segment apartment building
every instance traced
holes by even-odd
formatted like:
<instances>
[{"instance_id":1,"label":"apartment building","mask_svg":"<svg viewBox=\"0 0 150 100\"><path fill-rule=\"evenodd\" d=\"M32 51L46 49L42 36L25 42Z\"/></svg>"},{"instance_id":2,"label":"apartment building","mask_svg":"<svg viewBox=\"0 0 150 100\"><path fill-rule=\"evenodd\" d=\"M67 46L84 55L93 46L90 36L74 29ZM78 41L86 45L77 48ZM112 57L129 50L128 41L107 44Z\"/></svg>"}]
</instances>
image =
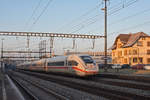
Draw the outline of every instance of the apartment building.
<instances>
[{"instance_id":1,"label":"apartment building","mask_svg":"<svg viewBox=\"0 0 150 100\"><path fill-rule=\"evenodd\" d=\"M137 33L131 34L133 33L125 34L121 34L117 36L113 45L111 48L112 52L112 63L115 64L128 64L132 65L139 64L150 64L150 36L143 32L139 32Z\"/></svg>"}]
</instances>

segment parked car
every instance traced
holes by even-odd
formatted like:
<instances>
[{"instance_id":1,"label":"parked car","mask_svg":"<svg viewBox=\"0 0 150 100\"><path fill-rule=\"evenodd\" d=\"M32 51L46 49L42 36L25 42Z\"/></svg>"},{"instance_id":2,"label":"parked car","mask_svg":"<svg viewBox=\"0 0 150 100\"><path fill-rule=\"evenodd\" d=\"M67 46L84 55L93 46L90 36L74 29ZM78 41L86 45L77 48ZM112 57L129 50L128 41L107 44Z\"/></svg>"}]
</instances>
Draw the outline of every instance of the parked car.
<instances>
[{"instance_id":1,"label":"parked car","mask_svg":"<svg viewBox=\"0 0 150 100\"><path fill-rule=\"evenodd\" d=\"M105 65L103 64L98 64L98 67L101 69L105 67Z\"/></svg>"},{"instance_id":2,"label":"parked car","mask_svg":"<svg viewBox=\"0 0 150 100\"><path fill-rule=\"evenodd\" d=\"M105 64L98 64L99 68L104 68L105 66ZM112 68L112 64L107 64L107 68Z\"/></svg>"},{"instance_id":3,"label":"parked car","mask_svg":"<svg viewBox=\"0 0 150 100\"><path fill-rule=\"evenodd\" d=\"M135 65L134 66L133 64L132 69L144 69L144 64L137 64Z\"/></svg>"},{"instance_id":4,"label":"parked car","mask_svg":"<svg viewBox=\"0 0 150 100\"><path fill-rule=\"evenodd\" d=\"M127 69L131 68L129 64L124 64L120 67L122 67L122 69Z\"/></svg>"},{"instance_id":5,"label":"parked car","mask_svg":"<svg viewBox=\"0 0 150 100\"><path fill-rule=\"evenodd\" d=\"M107 68L110 68L111 69L113 64L107 64Z\"/></svg>"},{"instance_id":6,"label":"parked car","mask_svg":"<svg viewBox=\"0 0 150 100\"><path fill-rule=\"evenodd\" d=\"M144 67L145 70L150 70L150 64L146 64Z\"/></svg>"},{"instance_id":7,"label":"parked car","mask_svg":"<svg viewBox=\"0 0 150 100\"><path fill-rule=\"evenodd\" d=\"M113 69L117 69L118 67L118 69L122 67L121 66L120 64L113 64L112 67Z\"/></svg>"}]
</instances>

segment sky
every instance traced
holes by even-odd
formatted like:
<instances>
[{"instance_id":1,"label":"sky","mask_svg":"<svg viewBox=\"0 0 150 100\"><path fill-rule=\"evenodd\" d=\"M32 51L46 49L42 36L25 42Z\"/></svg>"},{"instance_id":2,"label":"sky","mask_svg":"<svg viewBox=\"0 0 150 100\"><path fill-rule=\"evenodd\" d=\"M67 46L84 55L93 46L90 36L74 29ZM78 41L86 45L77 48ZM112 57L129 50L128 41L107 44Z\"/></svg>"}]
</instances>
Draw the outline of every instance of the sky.
<instances>
[{"instance_id":1,"label":"sky","mask_svg":"<svg viewBox=\"0 0 150 100\"><path fill-rule=\"evenodd\" d=\"M0 0L0 10L1 14L0 19L0 31L21 31L42 32L63 33L83 34L98 35L104 35L104 12L100 9L104 7L104 0ZM108 3L108 49L112 45L117 35L122 33L126 34L130 33L134 33L142 31L150 35L149 25L150 27L150 0L109 0ZM72 50L72 39L54 38L54 48L53 50L57 53L61 53L66 50L75 51L103 51L104 45L104 39L99 39L95 41L95 48L91 50L92 44L92 40L80 39L76 39L76 48ZM0 36L0 39L4 38L4 48L10 50L26 50L26 37L8 37ZM38 50L39 41L47 39L47 48L49 48L49 38L30 38L30 50Z\"/></svg>"}]
</instances>

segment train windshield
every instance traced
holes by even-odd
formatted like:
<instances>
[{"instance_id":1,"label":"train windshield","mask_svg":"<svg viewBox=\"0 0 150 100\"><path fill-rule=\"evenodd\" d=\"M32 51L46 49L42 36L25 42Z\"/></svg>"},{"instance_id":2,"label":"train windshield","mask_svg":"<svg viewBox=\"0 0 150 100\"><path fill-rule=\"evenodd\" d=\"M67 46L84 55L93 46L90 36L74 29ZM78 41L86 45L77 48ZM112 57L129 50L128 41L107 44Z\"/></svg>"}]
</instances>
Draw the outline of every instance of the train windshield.
<instances>
[{"instance_id":1,"label":"train windshield","mask_svg":"<svg viewBox=\"0 0 150 100\"><path fill-rule=\"evenodd\" d=\"M86 63L93 63L93 59L89 56L80 56L82 60Z\"/></svg>"}]
</instances>

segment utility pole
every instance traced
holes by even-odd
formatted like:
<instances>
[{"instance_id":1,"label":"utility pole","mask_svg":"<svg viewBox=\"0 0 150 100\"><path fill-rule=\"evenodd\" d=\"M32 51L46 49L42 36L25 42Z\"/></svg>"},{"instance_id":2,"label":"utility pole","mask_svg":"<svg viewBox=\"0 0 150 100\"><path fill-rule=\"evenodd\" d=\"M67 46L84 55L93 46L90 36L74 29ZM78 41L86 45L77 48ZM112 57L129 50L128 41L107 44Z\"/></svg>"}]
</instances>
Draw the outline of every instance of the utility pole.
<instances>
[{"instance_id":1,"label":"utility pole","mask_svg":"<svg viewBox=\"0 0 150 100\"><path fill-rule=\"evenodd\" d=\"M3 40L5 39L2 39L1 50L1 71L3 71Z\"/></svg>"},{"instance_id":2,"label":"utility pole","mask_svg":"<svg viewBox=\"0 0 150 100\"><path fill-rule=\"evenodd\" d=\"M50 57L52 57L52 51L54 39L54 37L50 37Z\"/></svg>"},{"instance_id":3,"label":"utility pole","mask_svg":"<svg viewBox=\"0 0 150 100\"><path fill-rule=\"evenodd\" d=\"M2 45L1 50L1 57L3 60L3 40L5 39L2 39L2 43L1 47Z\"/></svg>"},{"instance_id":4,"label":"utility pole","mask_svg":"<svg viewBox=\"0 0 150 100\"><path fill-rule=\"evenodd\" d=\"M104 52L105 56L105 60L104 58L105 63L105 67L104 68L106 72L107 70L107 1L109 0L104 0L104 8L101 10L104 10L104 40L105 38L104 42L105 40L104 50L105 54Z\"/></svg>"},{"instance_id":5,"label":"utility pole","mask_svg":"<svg viewBox=\"0 0 150 100\"><path fill-rule=\"evenodd\" d=\"M73 38L73 45L72 49L76 48L75 47L75 43L76 45L75 40L75 38Z\"/></svg>"},{"instance_id":6,"label":"utility pole","mask_svg":"<svg viewBox=\"0 0 150 100\"><path fill-rule=\"evenodd\" d=\"M28 51L27 49L28 53L28 57L30 57L30 53L29 55L30 49L29 50L30 44L30 38L31 37L27 36L27 47ZM29 59L31 58L27 58L27 62Z\"/></svg>"}]
</instances>

